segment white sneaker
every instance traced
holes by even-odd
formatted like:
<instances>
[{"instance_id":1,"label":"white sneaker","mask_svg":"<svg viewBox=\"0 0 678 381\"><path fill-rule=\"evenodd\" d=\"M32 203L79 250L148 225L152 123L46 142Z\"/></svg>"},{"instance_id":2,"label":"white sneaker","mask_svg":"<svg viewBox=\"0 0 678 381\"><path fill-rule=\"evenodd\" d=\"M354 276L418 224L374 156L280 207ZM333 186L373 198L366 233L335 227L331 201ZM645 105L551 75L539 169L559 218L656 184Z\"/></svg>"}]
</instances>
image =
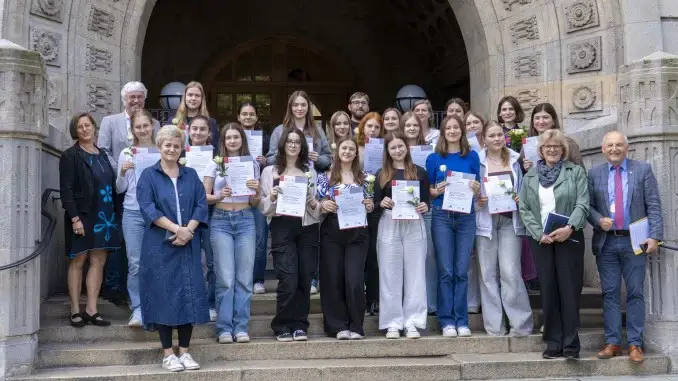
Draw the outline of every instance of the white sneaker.
<instances>
[{"instance_id":1,"label":"white sneaker","mask_svg":"<svg viewBox=\"0 0 678 381\"><path fill-rule=\"evenodd\" d=\"M400 333L398 328L390 327L392 328L388 328L386 335L386 338L389 339L396 339L400 338Z\"/></svg>"},{"instance_id":2,"label":"white sneaker","mask_svg":"<svg viewBox=\"0 0 678 381\"><path fill-rule=\"evenodd\" d=\"M211 322L215 322L217 319L217 313L216 309L214 309L210 308L209 311L210 320Z\"/></svg>"},{"instance_id":3,"label":"white sneaker","mask_svg":"<svg viewBox=\"0 0 678 381\"><path fill-rule=\"evenodd\" d=\"M339 340L350 340L351 338L351 332L347 330L344 330L337 333L336 338Z\"/></svg>"},{"instance_id":4,"label":"white sneaker","mask_svg":"<svg viewBox=\"0 0 678 381\"><path fill-rule=\"evenodd\" d=\"M466 326L462 326L457 329L458 335L460 337L468 337L472 336L471 330L467 327Z\"/></svg>"},{"instance_id":5,"label":"white sneaker","mask_svg":"<svg viewBox=\"0 0 678 381\"><path fill-rule=\"evenodd\" d=\"M164 368L172 372L177 372L185 370L185 368L179 360L176 355L172 354L163 358L162 364Z\"/></svg>"},{"instance_id":6,"label":"white sneaker","mask_svg":"<svg viewBox=\"0 0 678 381\"><path fill-rule=\"evenodd\" d=\"M200 369L200 365L195 361L194 361L189 353L185 353L179 357L178 361L183 365L184 369L189 370L196 370Z\"/></svg>"},{"instance_id":7,"label":"white sneaker","mask_svg":"<svg viewBox=\"0 0 678 381\"><path fill-rule=\"evenodd\" d=\"M421 336L416 327L414 326L409 326L405 328L406 337L410 339L417 339L421 337Z\"/></svg>"},{"instance_id":8,"label":"white sneaker","mask_svg":"<svg viewBox=\"0 0 678 381\"><path fill-rule=\"evenodd\" d=\"M458 334L455 326L451 325L450 325L443 328L443 337L457 337Z\"/></svg>"},{"instance_id":9,"label":"white sneaker","mask_svg":"<svg viewBox=\"0 0 678 381\"><path fill-rule=\"evenodd\" d=\"M364 336L358 333L354 332L350 332L350 339L353 340L360 340L364 338Z\"/></svg>"},{"instance_id":10,"label":"white sneaker","mask_svg":"<svg viewBox=\"0 0 678 381\"><path fill-rule=\"evenodd\" d=\"M141 327L142 325L142 317L140 308L136 308L132 313L128 323L129 328L130 327Z\"/></svg>"},{"instance_id":11,"label":"white sneaker","mask_svg":"<svg viewBox=\"0 0 678 381\"><path fill-rule=\"evenodd\" d=\"M311 295L316 294L318 293L318 289L315 285L311 285L310 292Z\"/></svg>"},{"instance_id":12,"label":"white sneaker","mask_svg":"<svg viewBox=\"0 0 678 381\"><path fill-rule=\"evenodd\" d=\"M226 332L221 334L220 334L218 338L218 342L221 344L224 344L233 343L233 338L231 334L231 333Z\"/></svg>"},{"instance_id":13,"label":"white sneaker","mask_svg":"<svg viewBox=\"0 0 678 381\"><path fill-rule=\"evenodd\" d=\"M265 286L263 282L255 282L253 288L253 293L256 294L264 294L266 293Z\"/></svg>"},{"instance_id":14,"label":"white sneaker","mask_svg":"<svg viewBox=\"0 0 678 381\"><path fill-rule=\"evenodd\" d=\"M250 338L247 332L237 332L235 336L235 341L238 343L248 343L250 342Z\"/></svg>"}]
</instances>

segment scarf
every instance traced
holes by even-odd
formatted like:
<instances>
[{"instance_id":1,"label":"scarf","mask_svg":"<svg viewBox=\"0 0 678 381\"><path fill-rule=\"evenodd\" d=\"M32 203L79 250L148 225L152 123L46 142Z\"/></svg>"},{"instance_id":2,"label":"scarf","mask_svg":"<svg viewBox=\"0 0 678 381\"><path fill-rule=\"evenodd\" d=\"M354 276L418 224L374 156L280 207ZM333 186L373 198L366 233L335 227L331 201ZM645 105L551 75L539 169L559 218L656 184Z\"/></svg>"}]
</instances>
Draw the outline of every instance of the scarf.
<instances>
[{"instance_id":1,"label":"scarf","mask_svg":"<svg viewBox=\"0 0 678 381\"><path fill-rule=\"evenodd\" d=\"M561 171L563 163L562 159L555 165L553 167L549 167L545 162L546 161L542 159L537 162L537 170L539 179L539 183L546 188L551 187L556 181Z\"/></svg>"}]
</instances>

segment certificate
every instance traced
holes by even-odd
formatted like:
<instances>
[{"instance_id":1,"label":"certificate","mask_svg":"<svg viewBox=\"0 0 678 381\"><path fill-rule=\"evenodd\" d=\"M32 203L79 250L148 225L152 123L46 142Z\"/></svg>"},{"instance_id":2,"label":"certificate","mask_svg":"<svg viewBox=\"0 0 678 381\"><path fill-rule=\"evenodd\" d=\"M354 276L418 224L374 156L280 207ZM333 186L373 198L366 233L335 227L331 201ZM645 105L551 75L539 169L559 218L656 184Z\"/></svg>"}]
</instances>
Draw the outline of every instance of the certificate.
<instances>
[{"instance_id":1,"label":"certificate","mask_svg":"<svg viewBox=\"0 0 678 381\"><path fill-rule=\"evenodd\" d=\"M189 167L195 169L201 181L207 174L206 170L208 166L212 163L213 157L213 153L214 147L211 145L206 145L204 146L190 146L186 148L186 167Z\"/></svg>"},{"instance_id":2,"label":"certificate","mask_svg":"<svg viewBox=\"0 0 678 381\"><path fill-rule=\"evenodd\" d=\"M279 185L283 192L278 195L276 206L276 214L297 217L303 217L306 210L306 201L308 189L308 179L304 176L280 176Z\"/></svg>"},{"instance_id":3,"label":"certificate","mask_svg":"<svg viewBox=\"0 0 678 381\"><path fill-rule=\"evenodd\" d=\"M472 189L469 185L470 181L475 180L475 175L461 172L451 171L447 171L447 185L445 189L442 205L442 209L455 212L466 213L470 213L474 194Z\"/></svg>"},{"instance_id":4,"label":"certificate","mask_svg":"<svg viewBox=\"0 0 678 381\"><path fill-rule=\"evenodd\" d=\"M309 152L315 152L314 146L313 139L312 137L305 137L308 147Z\"/></svg>"},{"instance_id":5,"label":"certificate","mask_svg":"<svg viewBox=\"0 0 678 381\"><path fill-rule=\"evenodd\" d=\"M430 154L434 152L433 146L429 145L425 145L421 146L414 146L410 147L410 150L413 163L423 168L426 168L426 160Z\"/></svg>"},{"instance_id":6,"label":"certificate","mask_svg":"<svg viewBox=\"0 0 678 381\"><path fill-rule=\"evenodd\" d=\"M367 226L367 216L365 206L362 202L364 200L362 187L350 187L352 188L340 189L335 189L334 194L334 199L337 205L337 213L340 230L362 227Z\"/></svg>"},{"instance_id":7,"label":"certificate","mask_svg":"<svg viewBox=\"0 0 678 381\"><path fill-rule=\"evenodd\" d=\"M263 156L263 131L259 130L258 131L252 130L245 130L245 132L247 139L249 151L250 153L255 159L260 156Z\"/></svg>"},{"instance_id":8,"label":"certificate","mask_svg":"<svg viewBox=\"0 0 678 381\"><path fill-rule=\"evenodd\" d=\"M420 198L420 188L419 181L396 180L392 180L392 199L394 203L394 206L392 210L392 219L397 220L415 220L420 219L420 214L416 210L416 206L411 203L415 203L418 205Z\"/></svg>"},{"instance_id":9,"label":"certificate","mask_svg":"<svg viewBox=\"0 0 678 381\"><path fill-rule=\"evenodd\" d=\"M375 174L378 170L382 168L383 161L384 139L376 138L366 138L366 142L364 150L364 156L363 160L364 164L364 171L371 174Z\"/></svg>"},{"instance_id":10,"label":"certificate","mask_svg":"<svg viewBox=\"0 0 678 381\"><path fill-rule=\"evenodd\" d=\"M160 160L161 156L160 152L157 148L151 147L144 148L138 147L132 147L133 161L135 165L134 172L138 184L138 182L143 170L156 164Z\"/></svg>"},{"instance_id":11,"label":"certificate","mask_svg":"<svg viewBox=\"0 0 678 381\"><path fill-rule=\"evenodd\" d=\"M225 157L224 160L227 165L227 170L226 175L228 184L232 190L232 196L251 196L256 194L256 190L246 187L246 181L255 179L254 168L254 162L252 156L243 156L241 157Z\"/></svg>"},{"instance_id":12,"label":"certificate","mask_svg":"<svg viewBox=\"0 0 678 381\"><path fill-rule=\"evenodd\" d=\"M513 189L513 184L510 175L506 174L504 175L484 177L484 185L485 193L488 198L488 209L490 214L495 214L499 213L517 211L517 205L509 191Z\"/></svg>"},{"instance_id":13,"label":"certificate","mask_svg":"<svg viewBox=\"0 0 678 381\"><path fill-rule=\"evenodd\" d=\"M522 145L524 156L524 158L530 161L535 165L540 158L538 152L537 147L538 137L529 137L523 138Z\"/></svg>"},{"instance_id":14,"label":"certificate","mask_svg":"<svg viewBox=\"0 0 678 381\"><path fill-rule=\"evenodd\" d=\"M471 150L478 152L480 152L482 149L476 134L470 131L467 135L467 139L469 143Z\"/></svg>"},{"instance_id":15,"label":"certificate","mask_svg":"<svg viewBox=\"0 0 678 381\"><path fill-rule=\"evenodd\" d=\"M644 253L644 249L640 245L644 245L649 238L649 221L647 217L641 219L630 224L629 227L630 237L632 249L635 255L639 255Z\"/></svg>"}]
</instances>

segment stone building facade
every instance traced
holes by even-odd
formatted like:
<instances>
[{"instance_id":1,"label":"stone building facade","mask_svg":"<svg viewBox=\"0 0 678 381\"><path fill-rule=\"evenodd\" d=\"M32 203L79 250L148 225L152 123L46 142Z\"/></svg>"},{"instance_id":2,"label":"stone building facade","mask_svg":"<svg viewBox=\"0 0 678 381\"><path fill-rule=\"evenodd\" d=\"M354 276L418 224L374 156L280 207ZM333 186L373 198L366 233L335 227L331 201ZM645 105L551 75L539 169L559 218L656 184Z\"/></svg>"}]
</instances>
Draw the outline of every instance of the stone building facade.
<instances>
[{"instance_id":1,"label":"stone building facade","mask_svg":"<svg viewBox=\"0 0 678 381\"><path fill-rule=\"evenodd\" d=\"M40 236L40 194L44 188L58 188L58 156L72 142L66 128L69 115L85 109L98 117L121 111L120 87L129 80L143 80L151 90L150 104L166 81L200 79L209 89L233 59L252 46L269 46L273 80L287 78L287 71L276 72L276 61L285 60L291 46L303 45L303 57L320 56L319 68L336 67L322 85L339 88L334 94L363 88L374 95L376 105L387 105L401 84L419 83L439 105L447 97L459 95L470 100L473 109L488 115L496 115L496 104L503 95L515 95L527 111L545 100L556 105L566 132L579 143L588 167L604 161L599 148L603 134L618 127L630 137L632 158L650 161L660 181L668 241L678 238L678 160L678 2L671 0L443 0L308 1L272 2L266 8L255 2L204 1L205 7L186 7L181 0L0 0L0 143L0 185L3 216L0 220L0 266L29 255ZM47 252L40 259L0 274L0 376L28 371L34 359L40 300L65 279L62 234L57 231ZM665 250L649 259L647 287L648 321L645 345L669 353L677 370L678 352L674 349L678 334L678 255ZM596 284L595 261L589 256L587 263L587 284ZM337 97L327 96L328 108L334 107ZM61 215L58 203L48 205Z\"/></svg>"}]
</instances>

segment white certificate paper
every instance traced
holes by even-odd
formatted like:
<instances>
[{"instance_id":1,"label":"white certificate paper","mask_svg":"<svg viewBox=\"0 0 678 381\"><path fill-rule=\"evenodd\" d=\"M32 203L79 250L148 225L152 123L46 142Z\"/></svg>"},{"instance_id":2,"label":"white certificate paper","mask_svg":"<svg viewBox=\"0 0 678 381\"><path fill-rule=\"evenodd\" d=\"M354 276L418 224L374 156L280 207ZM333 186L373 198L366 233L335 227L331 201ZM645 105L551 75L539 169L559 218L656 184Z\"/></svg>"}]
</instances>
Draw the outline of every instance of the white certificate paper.
<instances>
[{"instance_id":1,"label":"white certificate paper","mask_svg":"<svg viewBox=\"0 0 678 381\"><path fill-rule=\"evenodd\" d=\"M364 152L364 171L371 174L376 174L377 170L382 168L383 161L384 139L376 138L366 138L366 142Z\"/></svg>"},{"instance_id":2,"label":"white certificate paper","mask_svg":"<svg viewBox=\"0 0 678 381\"><path fill-rule=\"evenodd\" d=\"M649 221L647 217L641 219L630 224L629 227L631 245L635 255L639 255L645 252L641 247L649 238Z\"/></svg>"},{"instance_id":3,"label":"white certificate paper","mask_svg":"<svg viewBox=\"0 0 678 381\"><path fill-rule=\"evenodd\" d=\"M137 182L138 182L143 170L156 164L160 160L161 156L160 151L156 148L152 147L144 148L136 147L132 148L133 157L133 161L135 165L135 175Z\"/></svg>"},{"instance_id":4,"label":"white certificate paper","mask_svg":"<svg viewBox=\"0 0 678 381\"><path fill-rule=\"evenodd\" d=\"M279 185L283 192L278 195L276 206L276 214L297 217L303 217L306 209L306 200L308 188L308 179L304 176L280 176L280 180Z\"/></svg>"},{"instance_id":5,"label":"white certificate paper","mask_svg":"<svg viewBox=\"0 0 678 381\"><path fill-rule=\"evenodd\" d=\"M206 145L204 146L190 146L186 148L186 167L189 167L195 169L201 181L202 181L207 174L207 168L211 163L213 159L213 153L214 147L211 145Z\"/></svg>"},{"instance_id":6,"label":"white certificate paper","mask_svg":"<svg viewBox=\"0 0 678 381\"><path fill-rule=\"evenodd\" d=\"M488 209L490 214L517 211L517 205L513 198L507 191L513 189L513 184L510 175L506 174L504 175L484 177L484 185L485 193L488 198Z\"/></svg>"},{"instance_id":7,"label":"white certificate paper","mask_svg":"<svg viewBox=\"0 0 678 381\"><path fill-rule=\"evenodd\" d=\"M473 191L469 184L470 181L475 180L475 175L461 172L451 171L447 171L447 184L445 191L442 205L442 209L455 212L466 213L470 213L473 199Z\"/></svg>"},{"instance_id":8,"label":"white certificate paper","mask_svg":"<svg viewBox=\"0 0 678 381\"><path fill-rule=\"evenodd\" d=\"M240 157L225 157L224 160L226 163L227 173L226 171L227 182L232 190L232 196L251 196L256 194L256 190L246 187L246 181L255 179L254 166L254 162L252 156L244 156Z\"/></svg>"},{"instance_id":9,"label":"white certificate paper","mask_svg":"<svg viewBox=\"0 0 678 381\"><path fill-rule=\"evenodd\" d=\"M537 147L538 137L534 136L536 137L531 137L523 138L522 145L524 155L525 159L529 160L535 165L540 158L538 152Z\"/></svg>"},{"instance_id":10,"label":"white certificate paper","mask_svg":"<svg viewBox=\"0 0 678 381\"><path fill-rule=\"evenodd\" d=\"M411 155L413 163L425 169L426 167L426 160L430 154L434 152L433 146L429 145L425 145L421 146L414 146L410 147Z\"/></svg>"},{"instance_id":11,"label":"white certificate paper","mask_svg":"<svg viewBox=\"0 0 678 381\"><path fill-rule=\"evenodd\" d=\"M482 149L476 134L470 131L467 135L467 139L469 143L471 150L475 151L479 153Z\"/></svg>"},{"instance_id":12,"label":"white certificate paper","mask_svg":"<svg viewBox=\"0 0 678 381\"><path fill-rule=\"evenodd\" d=\"M313 141L313 138L311 137L305 137L308 147L309 152L315 152Z\"/></svg>"},{"instance_id":13,"label":"white certificate paper","mask_svg":"<svg viewBox=\"0 0 678 381\"><path fill-rule=\"evenodd\" d=\"M416 211L416 206L407 202L416 198L420 200L420 188L419 181L396 180L392 180L392 199L394 203L394 207L392 209L392 220L415 220L420 219L420 215Z\"/></svg>"},{"instance_id":14,"label":"white certificate paper","mask_svg":"<svg viewBox=\"0 0 678 381\"><path fill-rule=\"evenodd\" d=\"M334 191L334 199L338 206L337 213L340 230L363 227L367 226L367 216L365 206L362 202L364 200L363 193L363 189L358 187L350 187L352 188L343 189Z\"/></svg>"},{"instance_id":15,"label":"white certificate paper","mask_svg":"<svg viewBox=\"0 0 678 381\"><path fill-rule=\"evenodd\" d=\"M247 138L248 146L251 155L255 158L260 157L258 156L263 156L263 131L259 130L258 131L252 130L244 130Z\"/></svg>"}]
</instances>

